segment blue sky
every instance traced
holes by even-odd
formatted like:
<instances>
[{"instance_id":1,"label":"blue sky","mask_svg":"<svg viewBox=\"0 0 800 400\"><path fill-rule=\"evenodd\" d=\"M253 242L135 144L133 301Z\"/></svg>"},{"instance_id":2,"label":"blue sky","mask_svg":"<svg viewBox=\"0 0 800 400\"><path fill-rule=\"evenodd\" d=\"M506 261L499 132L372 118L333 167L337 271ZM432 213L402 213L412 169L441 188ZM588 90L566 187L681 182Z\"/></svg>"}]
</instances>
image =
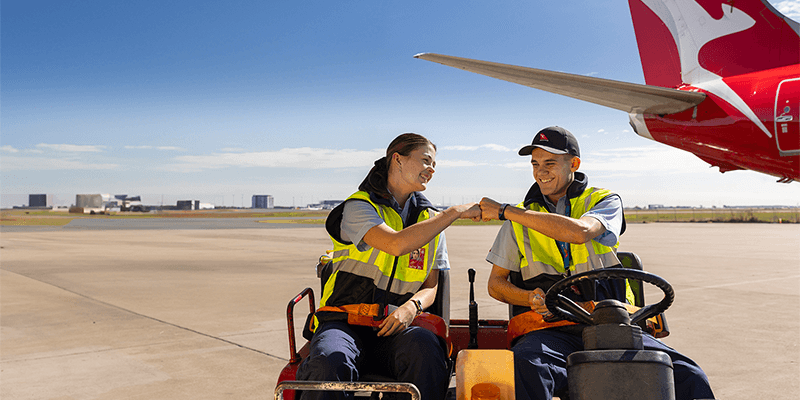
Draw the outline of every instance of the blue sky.
<instances>
[{"instance_id":1,"label":"blue sky","mask_svg":"<svg viewBox=\"0 0 800 400\"><path fill-rule=\"evenodd\" d=\"M800 184L776 184L776 178L747 171L720 173L692 155L640 137L631 131L625 113L412 58L415 53L433 52L644 84L627 2L567 1L430 2L332 1L277 2L263 1L4 1L0 2L1 63L0 68L0 193L3 207L26 204L28 193L54 194L57 204L72 204L77 193L139 194L147 204L173 204L180 199L195 199L219 205L249 205L252 194L272 194L277 205L291 206L348 197L394 136L409 131L426 135L438 145L437 170L426 194L435 203L454 204L489 196L506 202L519 202L532 182L529 160L515 154L542 126L561 125L573 132L581 143L584 170L593 184L620 192L626 205L799 205ZM800 18L798 1L771 1L777 7L796 20Z\"/></svg>"}]
</instances>

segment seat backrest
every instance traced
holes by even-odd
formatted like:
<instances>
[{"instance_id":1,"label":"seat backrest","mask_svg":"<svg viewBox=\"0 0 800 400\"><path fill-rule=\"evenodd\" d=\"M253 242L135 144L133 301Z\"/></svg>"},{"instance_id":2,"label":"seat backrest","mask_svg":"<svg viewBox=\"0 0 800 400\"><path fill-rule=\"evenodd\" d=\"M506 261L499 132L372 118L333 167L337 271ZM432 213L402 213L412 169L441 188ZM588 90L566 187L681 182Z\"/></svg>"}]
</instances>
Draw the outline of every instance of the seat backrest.
<instances>
[{"instance_id":1,"label":"seat backrest","mask_svg":"<svg viewBox=\"0 0 800 400\"><path fill-rule=\"evenodd\" d=\"M437 271L439 274L437 291L434 303L429 307L426 311L442 318L449 327L450 323L450 269L441 269Z\"/></svg>"},{"instance_id":2,"label":"seat backrest","mask_svg":"<svg viewBox=\"0 0 800 400\"><path fill-rule=\"evenodd\" d=\"M635 270L643 271L643 266L639 257L635 254L631 252L618 252L617 256L624 268L637 269ZM643 307L645 304L643 284L641 280L627 279L633 293L635 301L634 305L638 307Z\"/></svg>"}]
</instances>

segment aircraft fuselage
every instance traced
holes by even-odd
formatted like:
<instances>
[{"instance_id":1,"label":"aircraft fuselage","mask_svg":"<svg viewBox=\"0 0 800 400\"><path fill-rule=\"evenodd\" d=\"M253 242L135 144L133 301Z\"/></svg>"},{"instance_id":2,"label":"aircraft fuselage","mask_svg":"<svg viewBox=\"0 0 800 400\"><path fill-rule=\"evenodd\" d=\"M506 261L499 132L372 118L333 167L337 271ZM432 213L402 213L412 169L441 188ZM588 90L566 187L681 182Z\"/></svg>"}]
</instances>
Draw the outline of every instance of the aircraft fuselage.
<instances>
[{"instance_id":1,"label":"aircraft fuselage","mask_svg":"<svg viewBox=\"0 0 800 400\"><path fill-rule=\"evenodd\" d=\"M639 135L681 149L689 151L724 172L739 169L749 169L779 177L783 180L800 180L800 64L721 79L745 102L735 105L706 90L686 85L677 89L703 92L708 97L696 106L678 113L665 115L643 114L630 114L632 125ZM749 108L761 124L760 126L745 114L745 107Z\"/></svg>"}]
</instances>

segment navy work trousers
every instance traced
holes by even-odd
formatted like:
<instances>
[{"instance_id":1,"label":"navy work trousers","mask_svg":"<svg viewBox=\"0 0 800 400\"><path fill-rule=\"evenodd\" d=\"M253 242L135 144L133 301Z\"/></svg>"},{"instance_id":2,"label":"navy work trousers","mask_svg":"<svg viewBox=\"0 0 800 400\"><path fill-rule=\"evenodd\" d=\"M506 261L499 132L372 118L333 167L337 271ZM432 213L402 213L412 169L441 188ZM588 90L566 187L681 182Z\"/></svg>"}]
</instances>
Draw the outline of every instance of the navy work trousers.
<instances>
[{"instance_id":1,"label":"navy work trousers","mask_svg":"<svg viewBox=\"0 0 800 400\"><path fill-rule=\"evenodd\" d=\"M514 355L516 400L541 399L551 399L555 393L566 389L568 385L566 364L568 355L576 351L584 351L582 336L551 329L529 332L520 338L512 348ZM690 359L647 334L642 334L644 350L657 350L665 353L672 359L676 400L693 399L710 399L714 397L706 376L700 367Z\"/></svg>"},{"instance_id":2,"label":"navy work trousers","mask_svg":"<svg viewBox=\"0 0 800 400\"><path fill-rule=\"evenodd\" d=\"M322 324L316 331L312 339L309 356L303 361L297 373L297 380L318 381L359 381L364 374L389 376L399 382L409 382L415 384L419 390L423 400L436 400L444 398L449 382L449 372L445 352L438 338L431 332L422 328L412 326L395 335L387 337L378 337L372 327L352 326L344 322L330 321ZM339 392L303 391L300 400L353 399L353 393Z\"/></svg>"}]
</instances>

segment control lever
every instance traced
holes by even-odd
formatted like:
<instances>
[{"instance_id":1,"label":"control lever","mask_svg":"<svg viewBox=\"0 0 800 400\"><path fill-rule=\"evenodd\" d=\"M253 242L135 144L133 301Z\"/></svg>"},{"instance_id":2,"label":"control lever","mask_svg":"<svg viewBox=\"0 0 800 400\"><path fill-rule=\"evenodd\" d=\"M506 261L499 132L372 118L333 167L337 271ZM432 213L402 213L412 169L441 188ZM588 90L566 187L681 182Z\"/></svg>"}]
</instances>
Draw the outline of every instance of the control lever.
<instances>
[{"instance_id":1,"label":"control lever","mask_svg":"<svg viewBox=\"0 0 800 400\"><path fill-rule=\"evenodd\" d=\"M474 289L474 284L476 272L474 269L470 268L468 271L470 286L470 293L469 297L470 301L469 306L469 333L470 339L467 348L470 349L477 349L478 347L477 339L478 331L478 305L475 300Z\"/></svg>"}]
</instances>

